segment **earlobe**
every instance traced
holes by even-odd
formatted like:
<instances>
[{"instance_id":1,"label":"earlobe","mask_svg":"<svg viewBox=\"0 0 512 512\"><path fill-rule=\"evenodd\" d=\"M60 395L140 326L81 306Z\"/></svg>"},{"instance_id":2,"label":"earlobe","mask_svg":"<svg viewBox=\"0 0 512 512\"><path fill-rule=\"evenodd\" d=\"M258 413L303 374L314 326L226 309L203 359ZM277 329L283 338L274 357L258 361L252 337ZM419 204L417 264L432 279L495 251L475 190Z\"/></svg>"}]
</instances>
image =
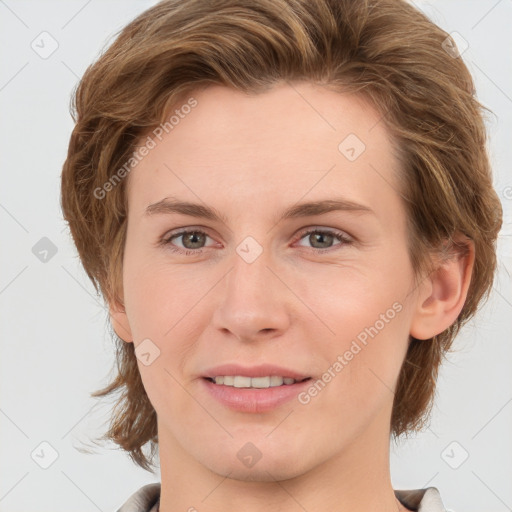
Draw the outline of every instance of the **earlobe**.
<instances>
[{"instance_id":1,"label":"earlobe","mask_svg":"<svg viewBox=\"0 0 512 512\"><path fill-rule=\"evenodd\" d=\"M459 237L455 240L458 247L463 244L462 250L451 252L449 256L442 259L437 266L424 280L420 287L415 306L415 312L411 324L410 335L419 340L429 339L445 330L455 322L465 303L471 279L475 255L474 242L466 237Z\"/></svg>"},{"instance_id":2,"label":"earlobe","mask_svg":"<svg viewBox=\"0 0 512 512\"><path fill-rule=\"evenodd\" d=\"M128 343L133 343L133 338L127 316L124 306L116 302L115 304L109 306L109 311L111 323L117 336L124 341Z\"/></svg>"}]
</instances>

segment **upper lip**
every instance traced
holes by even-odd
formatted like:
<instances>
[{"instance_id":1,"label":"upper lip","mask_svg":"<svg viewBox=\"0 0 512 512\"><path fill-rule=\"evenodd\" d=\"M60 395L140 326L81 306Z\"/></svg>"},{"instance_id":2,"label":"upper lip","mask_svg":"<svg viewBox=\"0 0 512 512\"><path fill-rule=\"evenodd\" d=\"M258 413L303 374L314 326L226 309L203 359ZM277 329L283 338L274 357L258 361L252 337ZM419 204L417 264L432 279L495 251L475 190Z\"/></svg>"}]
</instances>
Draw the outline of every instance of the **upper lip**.
<instances>
[{"instance_id":1,"label":"upper lip","mask_svg":"<svg viewBox=\"0 0 512 512\"><path fill-rule=\"evenodd\" d=\"M224 364L206 370L202 377L213 378L219 376L244 376L251 377L278 376L290 378L297 380L302 380L311 376L290 369L270 364L263 364L255 366L242 366L235 364Z\"/></svg>"}]
</instances>

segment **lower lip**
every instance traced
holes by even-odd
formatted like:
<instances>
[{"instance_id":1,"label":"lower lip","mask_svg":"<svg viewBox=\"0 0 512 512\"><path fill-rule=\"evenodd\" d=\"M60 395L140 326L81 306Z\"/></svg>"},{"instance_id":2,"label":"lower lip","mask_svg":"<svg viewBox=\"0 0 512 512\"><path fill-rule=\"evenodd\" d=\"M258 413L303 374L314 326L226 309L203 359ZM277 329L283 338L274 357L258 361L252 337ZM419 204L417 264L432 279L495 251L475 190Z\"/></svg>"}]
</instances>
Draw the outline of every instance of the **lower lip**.
<instances>
[{"instance_id":1,"label":"lower lip","mask_svg":"<svg viewBox=\"0 0 512 512\"><path fill-rule=\"evenodd\" d=\"M292 384L266 388L237 388L230 386L218 385L202 377L202 381L211 395L221 403L233 410L245 412L259 413L271 410L295 398L306 387L310 385L310 379Z\"/></svg>"}]
</instances>

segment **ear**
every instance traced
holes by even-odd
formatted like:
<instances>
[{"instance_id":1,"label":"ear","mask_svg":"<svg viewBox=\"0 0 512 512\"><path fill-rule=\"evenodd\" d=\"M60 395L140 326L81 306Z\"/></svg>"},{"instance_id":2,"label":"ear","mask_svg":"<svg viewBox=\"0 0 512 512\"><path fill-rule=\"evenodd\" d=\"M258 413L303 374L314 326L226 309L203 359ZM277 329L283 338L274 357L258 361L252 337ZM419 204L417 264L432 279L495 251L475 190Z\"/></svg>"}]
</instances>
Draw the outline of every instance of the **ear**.
<instances>
[{"instance_id":1,"label":"ear","mask_svg":"<svg viewBox=\"0 0 512 512\"><path fill-rule=\"evenodd\" d=\"M419 340L429 339L445 330L455 322L463 307L466 299L471 279L475 256L474 241L460 234L453 238L454 245L449 248L449 253L438 258L434 270L424 279L419 287L419 291L411 324L410 335Z\"/></svg>"},{"instance_id":2,"label":"ear","mask_svg":"<svg viewBox=\"0 0 512 512\"><path fill-rule=\"evenodd\" d=\"M133 338L125 309L123 305L116 301L115 301L109 305L109 312L112 325L118 337L124 341L128 343L133 343Z\"/></svg>"}]
</instances>

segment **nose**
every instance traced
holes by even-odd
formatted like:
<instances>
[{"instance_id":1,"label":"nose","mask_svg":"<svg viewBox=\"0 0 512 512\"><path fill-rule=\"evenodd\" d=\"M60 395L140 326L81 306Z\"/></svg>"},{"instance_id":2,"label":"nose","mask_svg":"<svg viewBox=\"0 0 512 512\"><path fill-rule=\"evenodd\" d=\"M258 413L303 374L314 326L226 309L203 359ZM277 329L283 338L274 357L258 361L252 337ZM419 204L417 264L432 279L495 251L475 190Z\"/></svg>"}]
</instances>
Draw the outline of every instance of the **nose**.
<instances>
[{"instance_id":1,"label":"nose","mask_svg":"<svg viewBox=\"0 0 512 512\"><path fill-rule=\"evenodd\" d=\"M236 252L233 257L233 265L216 290L221 296L213 316L214 328L223 331L224 336L230 334L242 341L253 341L277 337L284 333L289 328L293 301L293 295L285 285L286 279L276 268L266 250L254 261L248 262Z\"/></svg>"}]
</instances>

